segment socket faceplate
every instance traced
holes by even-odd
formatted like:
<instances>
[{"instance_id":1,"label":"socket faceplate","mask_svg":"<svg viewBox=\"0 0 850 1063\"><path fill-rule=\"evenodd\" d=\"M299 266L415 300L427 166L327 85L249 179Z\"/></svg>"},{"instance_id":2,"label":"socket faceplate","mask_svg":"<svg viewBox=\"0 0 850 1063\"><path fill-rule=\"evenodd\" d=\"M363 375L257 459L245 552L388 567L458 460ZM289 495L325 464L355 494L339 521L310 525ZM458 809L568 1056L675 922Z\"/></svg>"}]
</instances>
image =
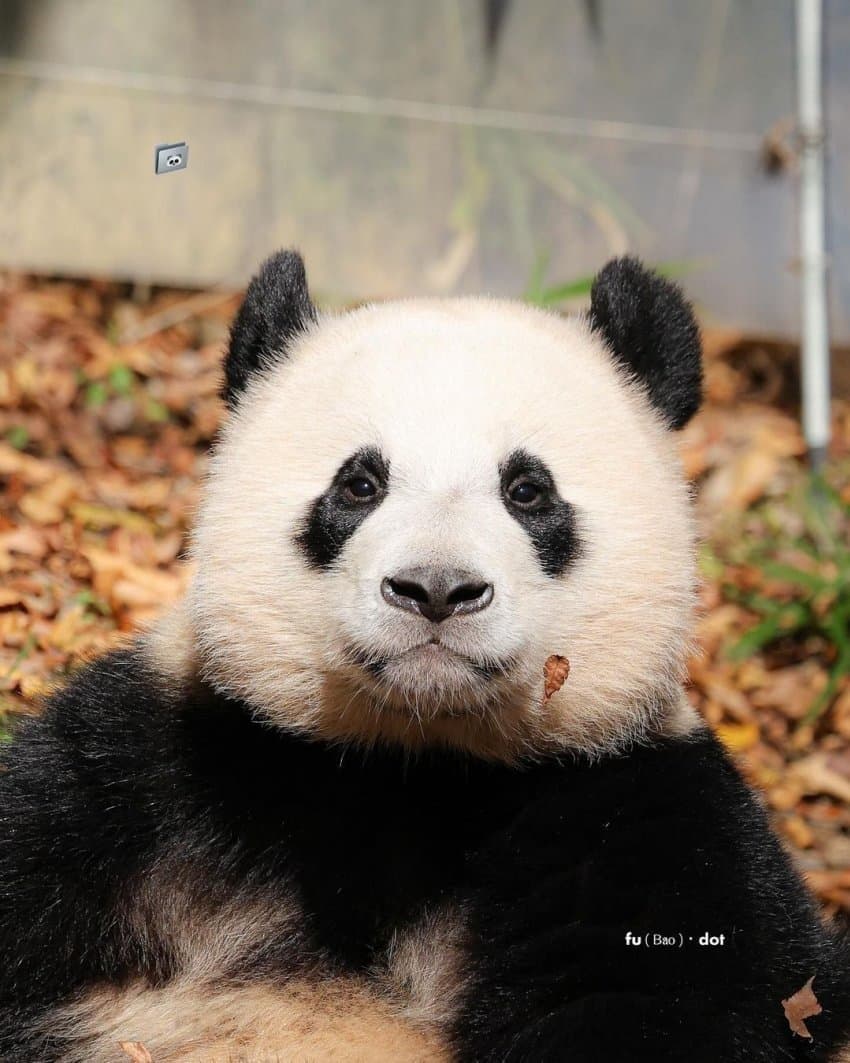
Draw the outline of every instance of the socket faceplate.
<instances>
[{"instance_id":1,"label":"socket faceplate","mask_svg":"<svg viewBox=\"0 0 850 1063\"><path fill-rule=\"evenodd\" d=\"M184 142L169 144L157 146L155 150L155 174L167 173L186 168L188 163L188 144Z\"/></svg>"}]
</instances>

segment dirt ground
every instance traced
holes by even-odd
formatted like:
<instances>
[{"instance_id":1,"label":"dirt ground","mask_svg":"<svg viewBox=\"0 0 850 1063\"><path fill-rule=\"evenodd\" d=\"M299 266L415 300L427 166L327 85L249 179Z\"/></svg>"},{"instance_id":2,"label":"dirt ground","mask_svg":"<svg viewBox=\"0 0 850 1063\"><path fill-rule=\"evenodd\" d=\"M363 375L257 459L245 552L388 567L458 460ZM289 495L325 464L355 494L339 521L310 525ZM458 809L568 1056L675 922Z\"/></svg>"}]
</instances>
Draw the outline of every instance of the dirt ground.
<instances>
[{"instance_id":1,"label":"dirt ground","mask_svg":"<svg viewBox=\"0 0 850 1063\"><path fill-rule=\"evenodd\" d=\"M226 329L238 296L135 289L107 282L78 282L0 275L0 726L7 734L16 716L37 711L40 697L75 665L127 636L183 591L189 573L181 562L210 442L224 412L217 393ZM749 779L764 795L777 827L828 911L850 913L850 680L847 673L850 577L850 401L838 398L834 405L835 431L823 510L812 496L797 417L796 354L792 348L730 333L708 332L706 338L706 405L681 436L682 459L694 486L702 535L699 646L690 663L689 696L738 759Z\"/></svg>"}]
</instances>

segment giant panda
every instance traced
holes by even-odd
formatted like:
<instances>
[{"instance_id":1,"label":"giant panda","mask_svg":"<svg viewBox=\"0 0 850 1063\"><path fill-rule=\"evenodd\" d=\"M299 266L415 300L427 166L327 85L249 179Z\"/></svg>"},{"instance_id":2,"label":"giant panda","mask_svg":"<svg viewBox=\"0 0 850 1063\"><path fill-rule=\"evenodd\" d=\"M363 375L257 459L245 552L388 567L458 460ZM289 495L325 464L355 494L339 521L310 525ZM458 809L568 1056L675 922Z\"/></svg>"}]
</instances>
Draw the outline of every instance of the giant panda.
<instances>
[{"instance_id":1,"label":"giant panda","mask_svg":"<svg viewBox=\"0 0 850 1063\"><path fill-rule=\"evenodd\" d=\"M194 577L184 601L132 644L80 669L3 751L0 797L0 1049L4 1061L104 1061L124 1058L122 1042L142 1042L153 1060L565 1061L569 1063L761 1063L837 1059L850 1034L850 964L846 940L822 922L757 802L682 693L695 599L694 528L674 439L701 399L700 343L692 311L678 288L629 257L611 262L596 277L588 314L568 319L521 304L487 299L412 300L364 306L334 317L316 313L298 254L281 251L254 278L232 328L223 388L230 415L215 449L193 540ZM791 1030L781 1003L811 980L822 1011L806 1020L811 1040ZM544 686L545 663L554 656L569 660L567 680Z\"/></svg>"}]
</instances>

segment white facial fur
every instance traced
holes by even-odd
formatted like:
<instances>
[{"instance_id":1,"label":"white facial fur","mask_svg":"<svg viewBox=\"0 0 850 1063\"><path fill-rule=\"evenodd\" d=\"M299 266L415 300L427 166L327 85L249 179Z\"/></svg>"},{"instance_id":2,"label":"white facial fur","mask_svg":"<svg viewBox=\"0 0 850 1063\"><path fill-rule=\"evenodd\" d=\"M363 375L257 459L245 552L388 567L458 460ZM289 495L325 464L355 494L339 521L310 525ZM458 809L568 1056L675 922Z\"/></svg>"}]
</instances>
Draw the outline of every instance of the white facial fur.
<instances>
[{"instance_id":1,"label":"white facial fur","mask_svg":"<svg viewBox=\"0 0 850 1063\"><path fill-rule=\"evenodd\" d=\"M674 443L638 387L627 382L582 319L566 320L519 304L482 300L392 302L325 319L295 342L280 365L250 382L217 447L193 545L197 572L186 603L205 674L219 688L247 700L263 716L294 729L333 739L455 745L501 759L556 748L603 751L639 734L679 703L683 661L689 646L694 581L692 523ZM341 463L364 447L376 447L391 464L388 496L351 536L331 570L311 569L295 539L313 500L327 489ZM506 509L500 491L498 464L520 447L548 465L560 495L575 508L582 554L557 578L545 575L526 531ZM427 620L387 605L379 592L382 578L423 563L472 569L494 585L493 604L478 614L448 618L436 632L447 649L421 648L435 631ZM572 668L564 687L543 705L543 665L550 654L566 655ZM484 679L456 654L491 662L510 657L517 666L497 679ZM349 649L391 659L382 679L376 680L350 658Z\"/></svg>"}]
</instances>

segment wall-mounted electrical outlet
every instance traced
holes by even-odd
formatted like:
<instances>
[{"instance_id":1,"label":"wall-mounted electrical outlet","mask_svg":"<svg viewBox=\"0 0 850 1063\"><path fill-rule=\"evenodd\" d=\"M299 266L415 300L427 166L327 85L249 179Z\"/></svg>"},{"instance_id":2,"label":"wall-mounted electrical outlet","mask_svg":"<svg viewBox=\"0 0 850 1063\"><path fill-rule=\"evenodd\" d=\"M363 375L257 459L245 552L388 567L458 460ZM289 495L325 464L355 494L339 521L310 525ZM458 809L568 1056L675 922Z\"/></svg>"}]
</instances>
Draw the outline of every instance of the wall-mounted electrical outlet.
<instances>
[{"instance_id":1,"label":"wall-mounted electrical outlet","mask_svg":"<svg viewBox=\"0 0 850 1063\"><path fill-rule=\"evenodd\" d=\"M184 142L157 146L155 150L155 174L166 173L186 168L188 163L188 144Z\"/></svg>"}]
</instances>

